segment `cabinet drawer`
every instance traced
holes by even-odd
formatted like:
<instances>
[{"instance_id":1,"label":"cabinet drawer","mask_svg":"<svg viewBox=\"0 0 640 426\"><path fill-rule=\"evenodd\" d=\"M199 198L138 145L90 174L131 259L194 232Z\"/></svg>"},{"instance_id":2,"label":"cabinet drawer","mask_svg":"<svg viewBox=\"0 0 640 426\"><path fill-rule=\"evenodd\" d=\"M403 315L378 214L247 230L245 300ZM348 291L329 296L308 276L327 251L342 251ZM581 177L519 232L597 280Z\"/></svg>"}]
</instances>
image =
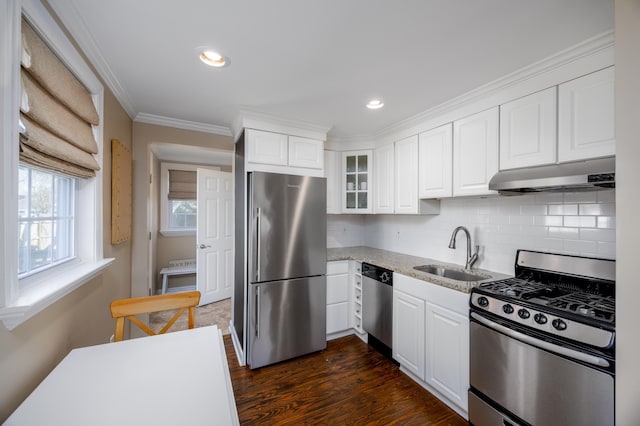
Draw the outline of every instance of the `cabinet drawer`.
<instances>
[{"instance_id":1,"label":"cabinet drawer","mask_svg":"<svg viewBox=\"0 0 640 426\"><path fill-rule=\"evenodd\" d=\"M342 261L335 261L327 262L327 270L326 275L344 274L348 273L348 262L349 261L346 260Z\"/></svg>"}]
</instances>

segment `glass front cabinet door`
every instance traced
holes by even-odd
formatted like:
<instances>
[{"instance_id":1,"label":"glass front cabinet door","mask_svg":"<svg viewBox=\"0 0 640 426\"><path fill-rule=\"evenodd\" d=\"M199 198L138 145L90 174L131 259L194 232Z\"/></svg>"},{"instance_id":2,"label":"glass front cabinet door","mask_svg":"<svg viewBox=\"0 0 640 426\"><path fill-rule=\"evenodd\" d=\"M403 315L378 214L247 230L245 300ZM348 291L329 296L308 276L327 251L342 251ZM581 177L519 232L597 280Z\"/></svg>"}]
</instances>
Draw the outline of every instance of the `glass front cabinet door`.
<instances>
[{"instance_id":1,"label":"glass front cabinet door","mask_svg":"<svg viewBox=\"0 0 640 426\"><path fill-rule=\"evenodd\" d=\"M372 150L367 150L363 151L358 151L342 152L342 209L343 213L371 213L373 204L371 199L372 189Z\"/></svg>"}]
</instances>

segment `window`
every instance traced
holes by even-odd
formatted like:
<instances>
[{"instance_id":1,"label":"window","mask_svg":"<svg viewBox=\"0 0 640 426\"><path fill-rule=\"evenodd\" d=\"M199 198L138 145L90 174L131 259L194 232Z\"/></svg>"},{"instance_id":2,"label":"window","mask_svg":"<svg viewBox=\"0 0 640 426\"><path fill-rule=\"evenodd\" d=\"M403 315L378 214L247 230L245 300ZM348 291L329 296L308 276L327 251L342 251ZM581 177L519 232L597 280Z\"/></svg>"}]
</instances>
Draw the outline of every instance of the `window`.
<instances>
[{"instance_id":1,"label":"window","mask_svg":"<svg viewBox=\"0 0 640 426\"><path fill-rule=\"evenodd\" d=\"M74 257L75 237L74 219L75 215L75 179L70 177L26 166L20 166L18 181L18 232L19 236L18 257L18 278L23 278L34 273L42 271Z\"/></svg>"},{"instance_id":2,"label":"window","mask_svg":"<svg viewBox=\"0 0 640 426\"><path fill-rule=\"evenodd\" d=\"M197 225L196 221L197 219L197 200L169 200L168 206L169 210L168 212L169 218L169 228L177 230L180 229L182 230L195 229Z\"/></svg>"},{"instance_id":3,"label":"window","mask_svg":"<svg viewBox=\"0 0 640 426\"><path fill-rule=\"evenodd\" d=\"M0 108L0 202L5 208L0 209L0 319L8 329L12 329L94 277L114 260L103 258L102 201L102 110L103 86L39 0L9 0L3 4L3 11L0 15L0 61L7 66L0 67L0 78L4 83L0 88L3 102ZM38 56L35 49L25 55L23 40L23 18L55 54L66 72L74 76L95 108L96 121L86 124L83 140L91 139L92 146L80 146L80 150L61 145L56 138L43 152L30 142L52 142L37 139L36 135L45 137L38 125L24 108L23 86L27 93L34 83L25 81L32 70L25 62L25 56L35 68ZM75 102L80 97L68 93L68 86L62 84L60 93L48 93L65 96ZM56 117L50 125L66 125L67 119ZM46 82L36 81L46 89ZM65 108L74 108L65 103Z\"/></svg>"}]
</instances>

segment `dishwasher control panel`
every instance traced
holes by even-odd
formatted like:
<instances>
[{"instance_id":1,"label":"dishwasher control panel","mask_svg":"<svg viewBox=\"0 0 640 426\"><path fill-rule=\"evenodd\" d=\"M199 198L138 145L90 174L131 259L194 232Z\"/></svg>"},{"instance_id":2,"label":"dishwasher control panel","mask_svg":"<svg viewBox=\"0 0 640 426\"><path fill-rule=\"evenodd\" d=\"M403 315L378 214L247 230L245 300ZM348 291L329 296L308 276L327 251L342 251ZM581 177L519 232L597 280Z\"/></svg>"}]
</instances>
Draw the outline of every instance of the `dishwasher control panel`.
<instances>
[{"instance_id":1,"label":"dishwasher control panel","mask_svg":"<svg viewBox=\"0 0 640 426\"><path fill-rule=\"evenodd\" d=\"M387 285L393 286L393 271L374 265L366 263L362 263L362 275Z\"/></svg>"}]
</instances>

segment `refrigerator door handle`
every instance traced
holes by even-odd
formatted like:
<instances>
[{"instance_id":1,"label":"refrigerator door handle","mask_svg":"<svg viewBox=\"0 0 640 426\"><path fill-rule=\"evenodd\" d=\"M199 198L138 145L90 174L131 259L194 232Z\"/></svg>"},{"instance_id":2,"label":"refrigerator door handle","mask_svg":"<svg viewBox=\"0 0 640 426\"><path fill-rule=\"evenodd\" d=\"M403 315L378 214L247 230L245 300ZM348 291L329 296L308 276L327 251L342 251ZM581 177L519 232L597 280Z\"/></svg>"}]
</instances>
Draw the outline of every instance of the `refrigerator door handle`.
<instances>
[{"instance_id":1,"label":"refrigerator door handle","mask_svg":"<svg viewBox=\"0 0 640 426\"><path fill-rule=\"evenodd\" d=\"M256 252L256 281L260 282L261 258L261 208L257 208L256 225L256 232L257 236L256 245L257 245Z\"/></svg>"},{"instance_id":2,"label":"refrigerator door handle","mask_svg":"<svg viewBox=\"0 0 640 426\"><path fill-rule=\"evenodd\" d=\"M260 331L259 327L260 317L260 286L256 286L256 307L255 334L256 338L259 338Z\"/></svg>"}]
</instances>

